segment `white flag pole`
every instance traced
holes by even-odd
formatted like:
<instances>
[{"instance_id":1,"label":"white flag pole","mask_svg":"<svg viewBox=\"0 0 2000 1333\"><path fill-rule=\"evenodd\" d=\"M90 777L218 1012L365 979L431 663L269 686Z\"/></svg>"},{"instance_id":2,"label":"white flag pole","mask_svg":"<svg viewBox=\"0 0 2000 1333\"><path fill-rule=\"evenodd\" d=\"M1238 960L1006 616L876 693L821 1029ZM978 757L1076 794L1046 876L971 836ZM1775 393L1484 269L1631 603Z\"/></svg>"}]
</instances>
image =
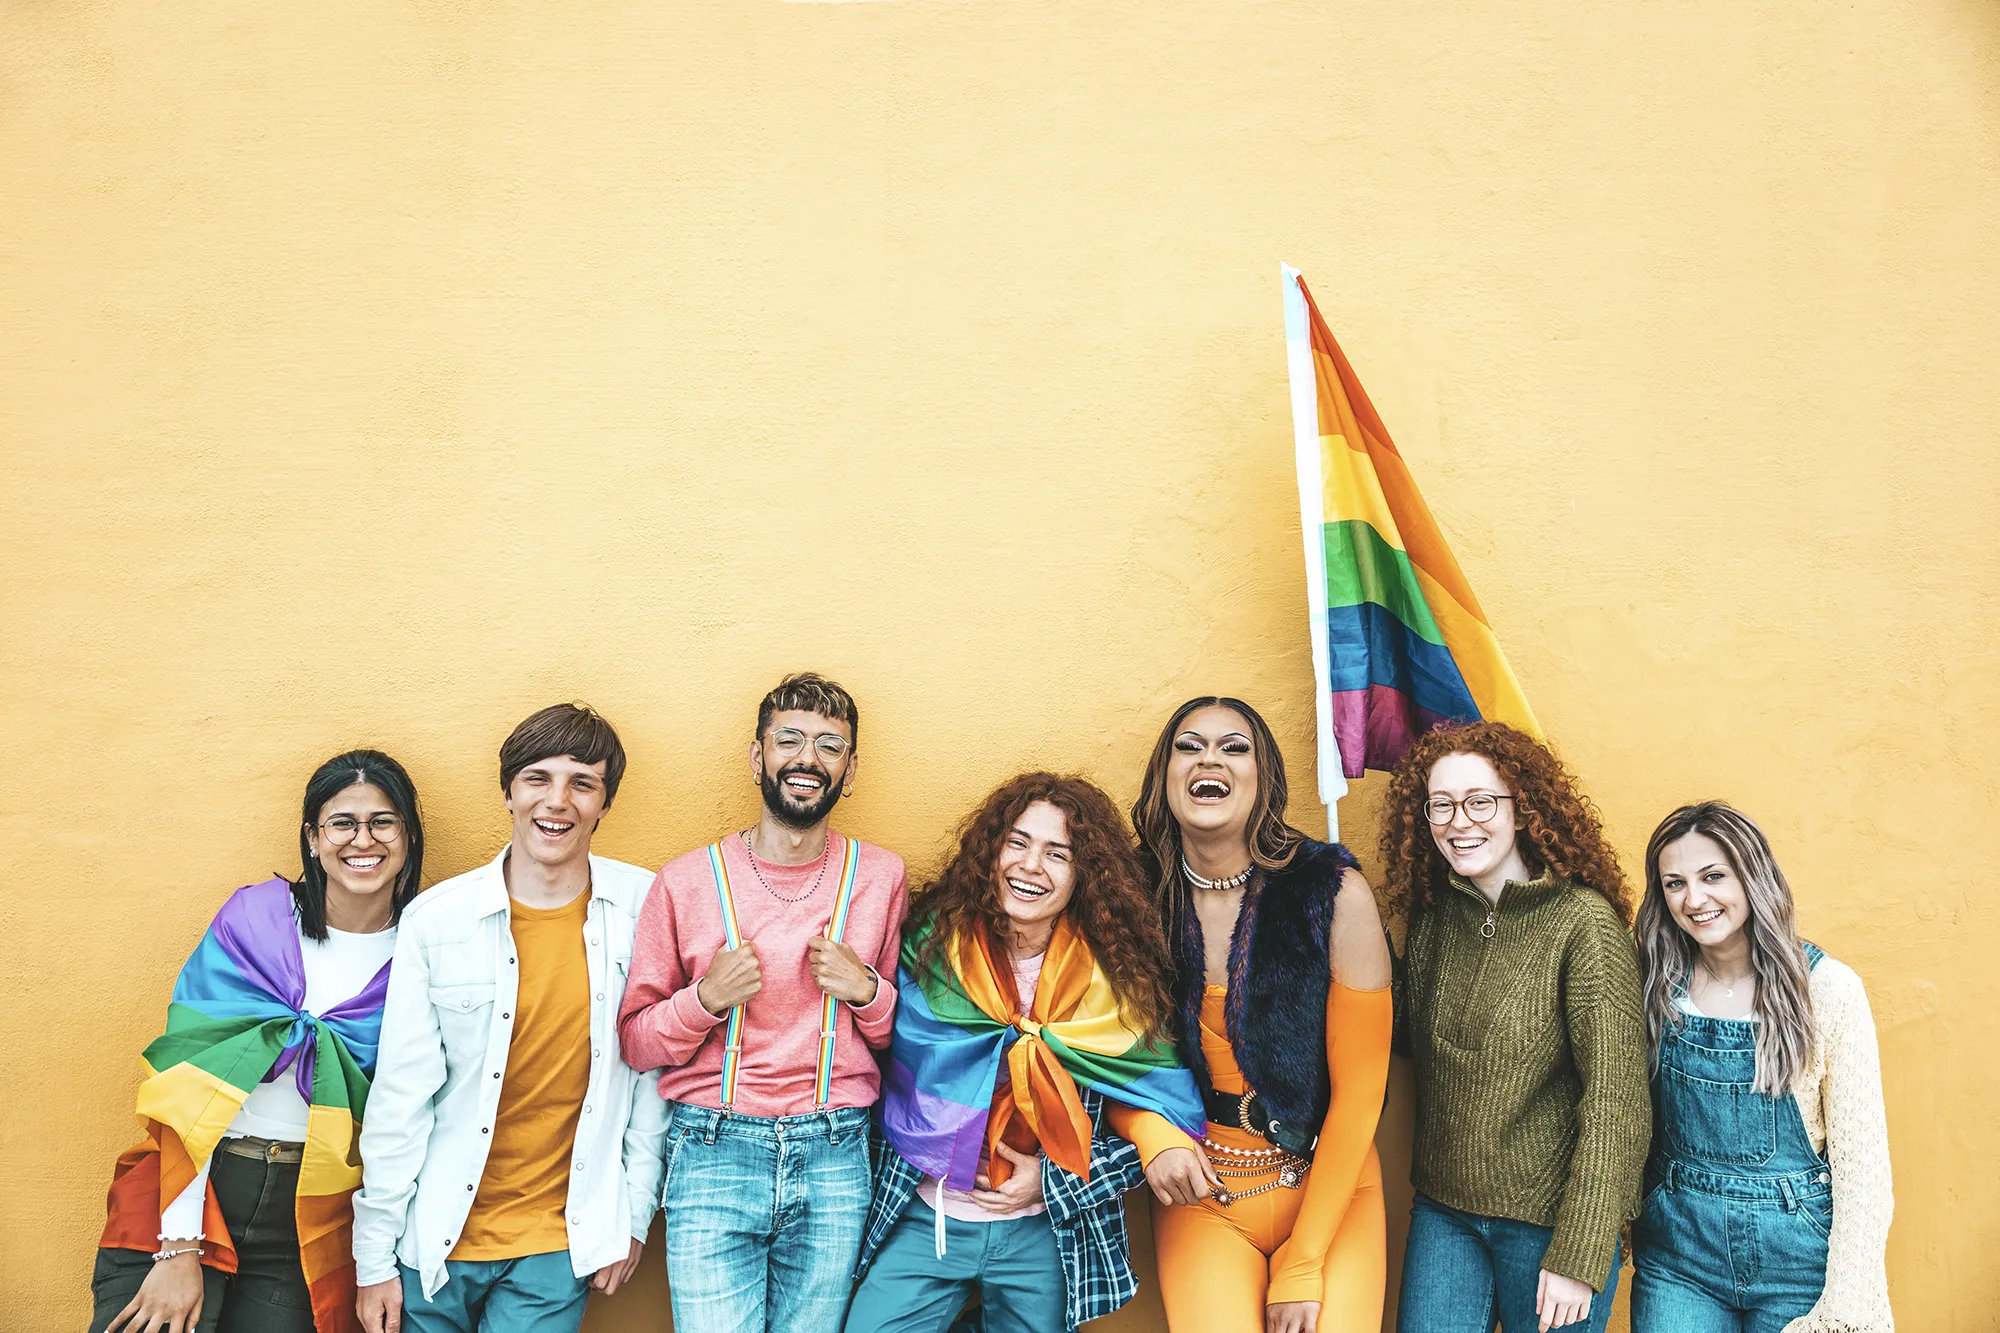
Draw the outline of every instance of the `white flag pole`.
<instances>
[{"instance_id":1,"label":"white flag pole","mask_svg":"<svg viewBox=\"0 0 2000 1333\"><path fill-rule=\"evenodd\" d=\"M1308 333L1307 308L1296 268L1280 263L1301 520L1305 561L1317 732L1317 783L1320 800L1327 810L1328 841L1339 840L1338 802L1348 789L1332 719L1326 573L1323 530L1324 507L1318 419L1318 393Z\"/></svg>"}]
</instances>

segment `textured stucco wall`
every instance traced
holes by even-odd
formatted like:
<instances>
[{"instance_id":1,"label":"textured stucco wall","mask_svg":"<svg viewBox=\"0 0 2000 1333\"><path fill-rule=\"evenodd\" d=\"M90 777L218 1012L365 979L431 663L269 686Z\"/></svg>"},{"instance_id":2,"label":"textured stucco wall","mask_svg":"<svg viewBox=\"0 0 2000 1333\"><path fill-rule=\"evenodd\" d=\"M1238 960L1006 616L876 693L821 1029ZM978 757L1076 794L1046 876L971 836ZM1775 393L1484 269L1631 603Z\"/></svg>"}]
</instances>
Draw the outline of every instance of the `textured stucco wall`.
<instances>
[{"instance_id":1,"label":"textured stucco wall","mask_svg":"<svg viewBox=\"0 0 2000 1333\"><path fill-rule=\"evenodd\" d=\"M1992 1035L2000 928L1980 871L1996 810L1995 430L2000 424L2000 12L1985 0L1645 4L926 0L903 3L32 3L10 5L0 46L0 888L1 1329L78 1328L109 1162L129 1140L137 1052L159 1023L172 973L227 889L291 865L293 801L311 763L358 741L400 754L423 785L438 877L473 865L503 836L491 756L512 721L552 699L589 698L620 723L635 763L601 849L649 865L751 817L740 757L756 695L784 670L811 664L848 682L864 701L863 777L844 822L924 865L981 790L1027 763L1089 770L1128 799L1151 731L1183 695L1225 689L1263 703L1309 773L1309 690L1276 263L1299 263L1408 455L1547 728L1590 783L1628 856L1672 803L1725 794L1767 823L1799 890L1807 931L1868 979L1882 1030L1900 1207L1889 1257L1903 1328L1989 1329L2000 1277ZM640 1285L592 1314L593 1333L665 1329L656 1246ZM1348 803L1349 832L1371 857L1373 782ZM1118 1329L1160 1327L1150 1289Z\"/></svg>"}]
</instances>

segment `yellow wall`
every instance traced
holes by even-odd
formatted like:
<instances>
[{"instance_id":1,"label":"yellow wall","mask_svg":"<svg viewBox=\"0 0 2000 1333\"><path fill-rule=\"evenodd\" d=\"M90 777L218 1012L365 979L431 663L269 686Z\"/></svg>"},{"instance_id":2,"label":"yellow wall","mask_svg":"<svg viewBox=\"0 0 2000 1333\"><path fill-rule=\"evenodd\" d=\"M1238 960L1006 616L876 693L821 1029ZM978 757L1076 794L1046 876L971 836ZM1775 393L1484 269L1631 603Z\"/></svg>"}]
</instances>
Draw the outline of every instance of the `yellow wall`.
<instances>
[{"instance_id":1,"label":"yellow wall","mask_svg":"<svg viewBox=\"0 0 2000 1333\"><path fill-rule=\"evenodd\" d=\"M1655 819L1685 798L1727 795L1766 823L1798 888L1806 930L1867 978L1881 1027L1900 1205L1889 1260L1904 1329L1988 1329L2000 1276L1992 1044L2000 926L1978 870L1996 811L1995 433L2000 424L2000 13L1986 0L1454 5L1271 0L550 3L120 4L43 0L9 6L0 57L0 609L0 989L1 1327L79 1328L109 1162L129 1139L137 1052L158 1027L172 974L226 890L292 863L294 802L309 766L342 746L378 743L406 759L427 798L434 878L471 867L504 836L492 756L510 724L539 704L581 696L618 721L635 762L600 849L651 865L752 816L740 758L756 696L784 670L815 666L853 686L865 709L862 780L844 822L923 865L983 788L1026 764L1085 769L1129 799L1152 731L1184 695L1229 690L1267 706L1303 774L1311 712L1276 263L1299 263L1409 457L1549 732L1587 779L1633 864ZM653 1263L642 1284L592 1315L593 1333L667 1328ZM1348 806L1354 842L1373 842L1368 788ZM1159 1328L1151 1292L1117 1329Z\"/></svg>"}]
</instances>

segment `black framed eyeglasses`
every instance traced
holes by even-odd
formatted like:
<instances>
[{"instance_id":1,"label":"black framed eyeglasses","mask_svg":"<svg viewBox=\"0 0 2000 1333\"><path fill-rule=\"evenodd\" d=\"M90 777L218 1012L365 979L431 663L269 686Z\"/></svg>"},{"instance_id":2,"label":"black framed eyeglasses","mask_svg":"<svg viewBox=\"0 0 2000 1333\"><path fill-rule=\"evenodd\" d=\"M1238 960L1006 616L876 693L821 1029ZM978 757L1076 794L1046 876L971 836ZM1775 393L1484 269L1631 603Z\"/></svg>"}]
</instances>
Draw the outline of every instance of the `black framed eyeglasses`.
<instances>
[{"instance_id":1,"label":"black framed eyeglasses","mask_svg":"<svg viewBox=\"0 0 2000 1333\"><path fill-rule=\"evenodd\" d=\"M1434 826L1449 825L1461 808L1469 821L1482 825L1490 821L1498 811L1500 801L1513 801L1513 796L1490 793L1472 793L1461 801L1445 796L1433 796L1425 803L1424 812L1428 822Z\"/></svg>"},{"instance_id":2,"label":"black framed eyeglasses","mask_svg":"<svg viewBox=\"0 0 2000 1333\"><path fill-rule=\"evenodd\" d=\"M388 813L379 813L363 821L347 815L337 815L316 826L333 846L350 844L356 839L361 829L365 827L374 842L386 844L395 842L402 836L404 822L400 816Z\"/></svg>"}]
</instances>

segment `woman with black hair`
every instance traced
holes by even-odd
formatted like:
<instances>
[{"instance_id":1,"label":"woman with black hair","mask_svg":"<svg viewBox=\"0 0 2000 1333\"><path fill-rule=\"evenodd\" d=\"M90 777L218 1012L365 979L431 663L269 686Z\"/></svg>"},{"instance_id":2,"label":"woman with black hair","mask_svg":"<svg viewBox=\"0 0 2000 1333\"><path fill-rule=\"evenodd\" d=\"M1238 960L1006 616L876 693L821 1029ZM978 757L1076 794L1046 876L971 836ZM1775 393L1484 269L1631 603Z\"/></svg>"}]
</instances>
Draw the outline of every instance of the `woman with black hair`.
<instances>
[{"instance_id":1,"label":"woman with black hair","mask_svg":"<svg viewBox=\"0 0 2000 1333\"><path fill-rule=\"evenodd\" d=\"M1153 1231L1168 1325L1178 1333L1305 1333L1380 1327L1385 1285L1386 1247L1381 1172L1373 1141L1386 1085L1392 1022L1391 960L1373 892L1345 847L1310 840L1284 821L1288 793L1282 756L1264 719L1239 699L1212 697L1187 701L1171 717L1154 747L1133 814L1147 871L1159 897L1172 964L1175 1038L1205 1097L1209 1127L1202 1148L1217 1185L1183 1197L1156 1190Z\"/></svg>"},{"instance_id":2,"label":"woman with black hair","mask_svg":"<svg viewBox=\"0 0 2000 1333\"><path fill-rule=\"evenodd\" d=\"M402 765L381 752L357 749L322 764L307 783L300 828L301 878L276 878L237 890L224 904L176 981L165 1034L147 1048L137 1107L148 1137L118 1161L93 1278L93 1333L332 1333L353 1327L350 1194L359 1181L358 1130L375 1056L397 920L420 886L423 840L416 793Z\"/></svg>"}]
</instances>

